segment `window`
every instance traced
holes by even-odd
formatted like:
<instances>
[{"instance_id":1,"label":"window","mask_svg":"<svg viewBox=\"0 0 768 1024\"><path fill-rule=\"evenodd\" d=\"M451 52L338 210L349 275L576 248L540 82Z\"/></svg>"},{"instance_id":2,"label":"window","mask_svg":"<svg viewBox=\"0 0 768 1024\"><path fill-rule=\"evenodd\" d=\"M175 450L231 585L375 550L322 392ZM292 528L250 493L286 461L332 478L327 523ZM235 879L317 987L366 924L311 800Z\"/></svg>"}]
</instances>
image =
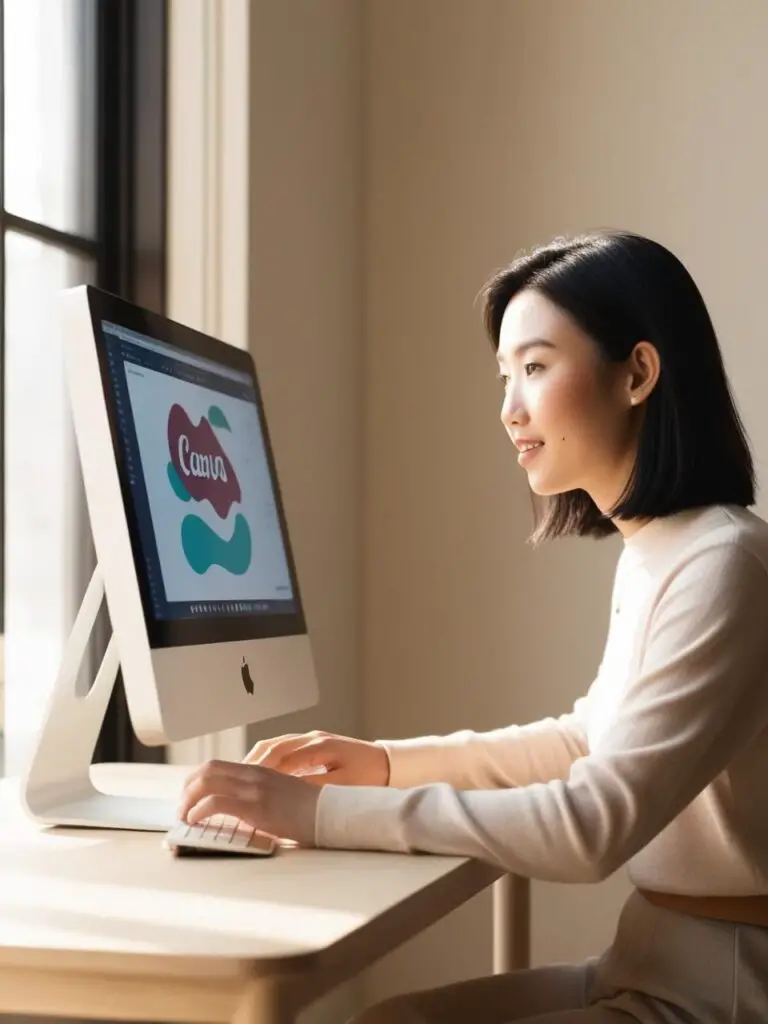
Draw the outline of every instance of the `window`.
<instances>
[{"instance_id":1,"label":"window","mask_svg":"<svg viewBox=\"0 0 768 1024\"><path fill-rule=\"evenodd\" d=\"M3 405L0 421L0 583L4 596L0 633L7 627L8 707L29 703L31 719L55 677L62 645L90 572L87 519L72 442L57 343L56 296L59 289L88 281L162 313L165 302L165 118L167 3L159 0L0 0L0 77L4 102L0 116L0 304L0 394ZM144 749L133 737L121 685L117 686L97 750L99 760L156 760L162 751ZM31 659L36 667L28 683L16 679Z\"/></svg>"}]
</instances>

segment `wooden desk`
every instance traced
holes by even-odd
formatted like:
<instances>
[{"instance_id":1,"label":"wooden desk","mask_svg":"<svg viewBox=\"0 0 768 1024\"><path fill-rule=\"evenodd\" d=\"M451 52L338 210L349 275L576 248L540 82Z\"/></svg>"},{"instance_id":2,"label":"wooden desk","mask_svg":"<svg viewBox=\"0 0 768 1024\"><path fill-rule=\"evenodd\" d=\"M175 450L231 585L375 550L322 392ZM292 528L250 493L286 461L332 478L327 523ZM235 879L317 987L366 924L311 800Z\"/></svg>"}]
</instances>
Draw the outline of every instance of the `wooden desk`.
<instances>
[{"instance_id":1,"label":"wooden desk","mask_svg":"<svg viewBox=\"0 0 768 1024\"><path fill-rule=\"evenodd\" d=\"M175 859L162 847L160 834L70 829L39 830L16 808L11 783L5 783L0 841L0 1013L55 1015L69 1018L257 1024L288 1024L302 1007L357 973L494 882L501 872L475 861L444 857L286 849L273 858L224 860ZM149 795L176 798L187 770L152 765L98 766L97 784L107 792L141 788Z\"/></svg>"}]
</instances>

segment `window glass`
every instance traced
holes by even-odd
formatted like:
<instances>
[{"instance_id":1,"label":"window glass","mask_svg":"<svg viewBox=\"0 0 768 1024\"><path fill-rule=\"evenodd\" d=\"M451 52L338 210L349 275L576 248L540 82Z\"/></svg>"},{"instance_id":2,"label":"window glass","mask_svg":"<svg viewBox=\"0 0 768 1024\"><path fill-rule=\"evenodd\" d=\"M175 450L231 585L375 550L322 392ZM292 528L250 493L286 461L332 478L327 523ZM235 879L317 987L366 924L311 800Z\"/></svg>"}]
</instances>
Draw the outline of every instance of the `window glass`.
<instances>
[{"instance_id":1,"label":"window glass","mask_svg":"<svg viewBox=\"0 0 768 1024\"><path fill-rule=\"evenodd\" d=\"M4 118L5 208L8 213L69 233L91 237L96 235L96 123L95 52L96 0L4 0Z\"/></svg>"}]
</instances>

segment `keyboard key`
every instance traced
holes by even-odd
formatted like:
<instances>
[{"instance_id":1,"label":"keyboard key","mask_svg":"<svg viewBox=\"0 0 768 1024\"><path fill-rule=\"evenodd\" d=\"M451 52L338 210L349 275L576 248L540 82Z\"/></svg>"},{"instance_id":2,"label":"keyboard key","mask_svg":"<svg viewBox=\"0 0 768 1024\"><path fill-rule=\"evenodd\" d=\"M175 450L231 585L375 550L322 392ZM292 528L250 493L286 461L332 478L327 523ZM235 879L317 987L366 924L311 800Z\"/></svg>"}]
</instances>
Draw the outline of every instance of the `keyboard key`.
<instances>
[{"instance_id":1,"label":"keyboard key","mask_svg":"<svg viewBox=\"0 0 768 1024\"><path fill-rule=\"evenodd\" d=\"M254 830L252 826L237 819L216 816L191 826L181 822L164 835L163 844L178 856L244 854L268 856L275 852L278 842L272 837Z\"/></svg>"}]
</instances>

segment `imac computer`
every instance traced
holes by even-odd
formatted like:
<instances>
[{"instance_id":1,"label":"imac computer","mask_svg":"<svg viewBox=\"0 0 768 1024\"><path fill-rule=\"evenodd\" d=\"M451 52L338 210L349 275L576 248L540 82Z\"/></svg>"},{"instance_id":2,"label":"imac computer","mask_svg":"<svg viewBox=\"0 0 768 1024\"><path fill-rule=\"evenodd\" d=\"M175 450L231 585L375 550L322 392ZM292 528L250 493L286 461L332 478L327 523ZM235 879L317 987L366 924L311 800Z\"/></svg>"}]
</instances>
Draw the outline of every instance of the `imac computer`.
<instances>
[{"instance_id":1,"label":"imac computer","mask_svg":"<svg viewBox=\"0 0 768 1024\"><path fill-rule=\"evenodd\" d=\"M82 286L61 293L61 322L66 378L94 543L97 565L66 647L35 751L22 782L22 800L29 815L44 823L166 831L175 823L175 808L164 801L100 793L91 782L90 764L118 667L122 674L129 713L137 736L149 746L196 737L309 707L317 702L318 692L311 648L265 414L253 361L248 353L92 287ZM113 630L94 682L85 695L77 685L96 617L105 596Z\"/></svg>"}]
</instances>

